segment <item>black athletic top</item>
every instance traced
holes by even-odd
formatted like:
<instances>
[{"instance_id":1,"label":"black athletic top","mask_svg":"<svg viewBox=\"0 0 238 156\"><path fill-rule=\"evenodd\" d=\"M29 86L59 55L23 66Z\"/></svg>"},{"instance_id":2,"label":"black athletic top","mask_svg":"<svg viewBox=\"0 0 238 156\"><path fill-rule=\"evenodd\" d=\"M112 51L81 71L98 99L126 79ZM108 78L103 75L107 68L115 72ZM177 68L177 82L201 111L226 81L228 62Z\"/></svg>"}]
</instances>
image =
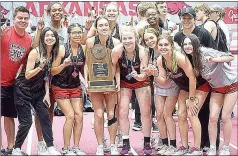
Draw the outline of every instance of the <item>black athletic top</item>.
<instances>
[{"instance_id":1,"label":"black athletic top","mask_svg":"<svg viewBox=\"0 0 238 156\"><path fill-rule=\"evenodd\" d=\"M166 74L178 85L180 89L185 91L189 92L189 79L186 75L184 71L181 67L178 66L177 71L175 73L171 72L171 70L167 68L166 63L166 61L164 57L162 57L162 63L163 67L166 71ZM204 79L199 75L200 76L196 77L196 88L200 87L201 86L207 82L205 79ZM190 57L187 58L191 61L192 58Z\"/></svg>"},{"instance_id":2,"label":"black athletic top","mask_svg":"<svg viewBox=\"0 0 238 156\"><path fill-rule=\"evenodd\" d=\"M71 60L73 64L66 67L58 74L54 76L53 76L51 84L55 86L61 88L70 89L74 88L78 88L81 84L79 76L79 73L83 70L85 62L85 57L82 46L80 45L79 44L78 52L77 56L71 56ZM65 46L65 55L61 62L61 63L70 55L71 51L68 43L66 43Z\"/></svg>"},{"instance_id":3,"label":"black athletic top","mask_svg":"<svg viewBox=\"0 0 238 156\"><path fill-rule=\"evenodd\" d=\"M108 48L112 50L114 47L114 45L113 40L111 36L109 36L106 42L106 48ZM94 45L97 44L101 44L101 42L99 38L99 35L97 35L95 36Z\"/></svg>"},{"instance_id":4,"label":"black athletic top","mask_svg":"<svg viewBox=\"0 0 238 156\"><path fill-rule=\"evenodd\" d=\"M113 37L120 40L119 28L119 24L117 22L114 28L113 28L111 33L112 37Z\"/></svg>"},{"instance_id":5,"label":"black athletic top","mask_svg":"<svg viewBox=\"0 0 238 156\"><path fill-rule=\"evenodd\" d=\"M24 68L17 78L15 82L15 85L23 88L26 90L33 92L42 91L40 90L45 90L44 83L45 85L45 81L44 78L46 77L46 73L50 74L49 73L50 71L50 67L48 63L47 62L43 69L34 76L28 80L25 77L26 69L26 65L25 63ZM35 63L34 69L40 66L40 61L38 58ZM51 62L51 59L50 60ZM49 80L49 77L48 78Z\"/></svg>"},{"instance_id":6,"label":"black athletic top","mask_svg":"<svg viewBox=\"0 0 238 156\"><path fill-rule=\"evenodd\" d=\"M139 75L140 73L140 64L141 62L139 56L139 46L136 44L134 52L134 56L132 60L129 60L126 55L126 51L125 47L122 48L124 48L121 56L118 61L119 61L120 71L120 78L121 80L131 84L139 82L140 81L138 81L132 77L127 74L130 74L132 71L132 66L133 66L135 70L136 70Z\"/></svg>"}]
</instances>

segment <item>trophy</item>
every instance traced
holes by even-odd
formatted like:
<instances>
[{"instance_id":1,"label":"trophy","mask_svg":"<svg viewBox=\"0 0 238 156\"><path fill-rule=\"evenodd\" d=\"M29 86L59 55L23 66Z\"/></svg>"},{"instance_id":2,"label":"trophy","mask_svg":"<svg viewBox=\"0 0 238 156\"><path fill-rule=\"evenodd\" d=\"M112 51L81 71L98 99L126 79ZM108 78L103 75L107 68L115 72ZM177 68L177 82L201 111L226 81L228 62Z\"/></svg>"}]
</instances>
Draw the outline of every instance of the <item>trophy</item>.
<instances>
[{"instance_id":1,"label":"trophy","mask_svg":"<svg viewBox=\"0 0 238 156\"><path fill-rule=\"evenodd\" d=\"M111 54L111 50L105 46L100 44L95 44L92 49L89 50L86 55L88 62L87 60L88 72L89 72L88 79L88 92L109 92L116 91L116 88L114 78L112 74L112 69Z\"/></svg>"}]
</instances>

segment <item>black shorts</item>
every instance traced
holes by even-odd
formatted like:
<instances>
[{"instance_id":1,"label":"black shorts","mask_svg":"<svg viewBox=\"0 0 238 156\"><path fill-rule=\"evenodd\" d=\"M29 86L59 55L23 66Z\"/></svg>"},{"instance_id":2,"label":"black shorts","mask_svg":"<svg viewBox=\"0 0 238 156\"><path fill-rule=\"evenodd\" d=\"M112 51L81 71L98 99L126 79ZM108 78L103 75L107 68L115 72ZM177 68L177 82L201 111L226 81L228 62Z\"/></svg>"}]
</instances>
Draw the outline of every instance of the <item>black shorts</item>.
<instances>
[{"instance_id":1,"label":"black shorts","mask_svg":"<svg viewBox=\"0 0 238 156\"><path fill-rule=\"evenodd\" d=\"M13 118L17 118L17 112L15 107L14 98L14 87L12 86L1 86L1 116L9 117Z\"/></svg>"}]
</instances>

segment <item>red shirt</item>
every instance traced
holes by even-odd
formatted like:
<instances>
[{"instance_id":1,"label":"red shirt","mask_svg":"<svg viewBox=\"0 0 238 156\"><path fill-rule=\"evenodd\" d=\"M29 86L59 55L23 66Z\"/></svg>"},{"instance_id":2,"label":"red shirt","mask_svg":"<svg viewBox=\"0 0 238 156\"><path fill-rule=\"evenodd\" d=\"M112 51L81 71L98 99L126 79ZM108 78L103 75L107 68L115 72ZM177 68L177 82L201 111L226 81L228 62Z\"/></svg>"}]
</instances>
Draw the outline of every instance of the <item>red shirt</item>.
<instances>
[{"instance_id":1,"label":"red shirt","mask_svg":"<svg viewBox=\"0 0 238 156\"><path fill-rule=\"evenodd\" d=\"M20 66L27 57L31 49L32 39L30 35L29 35L26 31L24 36L19 36L16 32L13 26L6 32L6 34L5 35L1 37L1 86L9 86L13 85L16 75L17 72Z\"/></svg>"}]
</instances>

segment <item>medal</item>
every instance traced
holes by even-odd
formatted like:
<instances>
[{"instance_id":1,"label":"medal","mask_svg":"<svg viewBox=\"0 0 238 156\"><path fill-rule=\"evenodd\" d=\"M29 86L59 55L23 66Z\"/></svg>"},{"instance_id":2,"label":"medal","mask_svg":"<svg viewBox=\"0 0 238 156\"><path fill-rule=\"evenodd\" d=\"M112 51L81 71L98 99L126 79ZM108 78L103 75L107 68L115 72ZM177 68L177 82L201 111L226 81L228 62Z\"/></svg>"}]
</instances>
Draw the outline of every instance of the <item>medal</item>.
<instances>
[{"instance_id":1,"label":"medal","mask_svg":"<svg viewBox=\"0 0 238 156\"><path fill-rule=\"evenodd\" d=\"M75 70L72 74L72 75L75 79L78 75L78 74Z\"/></svg>"}]
</instances>

